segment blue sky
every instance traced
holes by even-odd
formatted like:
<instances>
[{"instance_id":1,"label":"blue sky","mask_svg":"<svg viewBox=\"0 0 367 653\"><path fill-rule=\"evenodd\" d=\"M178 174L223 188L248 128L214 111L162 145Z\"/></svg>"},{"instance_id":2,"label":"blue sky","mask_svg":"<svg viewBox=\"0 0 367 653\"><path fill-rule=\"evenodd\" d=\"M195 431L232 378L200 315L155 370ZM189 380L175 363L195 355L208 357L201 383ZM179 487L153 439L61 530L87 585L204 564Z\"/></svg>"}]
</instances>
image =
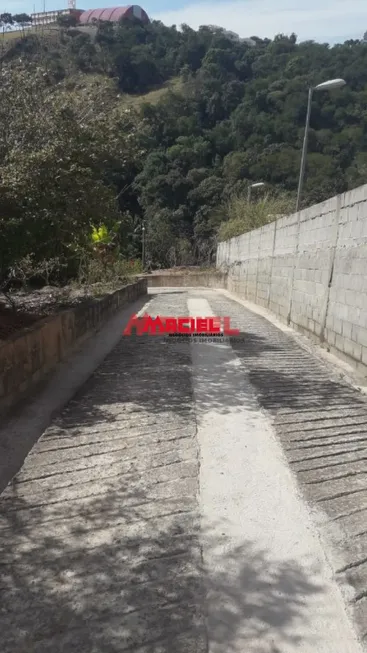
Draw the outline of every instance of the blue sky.
<instances>
[{"instance_id":1,"label":"blue sky","mask_svg":"<svg viewBox=\"0 0 367 653\"><path fill-rule=\"evenodd\" d=\"M219 25L246 37L254 35L270 38L279 33L289 34L294 31L301 40L311 39L317 41L333 43L340 42L352 38L361 38L367 30L367 0L209 0L142 0L141 5L152 18L158 19L169 25L186 23L195 28L205 24ZM34 1L37 11L43 11L43 0L5 0L2 11L14 13L21 11L32 12ZM77 0L77 6L84 9L114 6L115 2L106 0ZM66 7L68 0L46 0L46 9L56 9Z\"/></svg>"}]
</instances>

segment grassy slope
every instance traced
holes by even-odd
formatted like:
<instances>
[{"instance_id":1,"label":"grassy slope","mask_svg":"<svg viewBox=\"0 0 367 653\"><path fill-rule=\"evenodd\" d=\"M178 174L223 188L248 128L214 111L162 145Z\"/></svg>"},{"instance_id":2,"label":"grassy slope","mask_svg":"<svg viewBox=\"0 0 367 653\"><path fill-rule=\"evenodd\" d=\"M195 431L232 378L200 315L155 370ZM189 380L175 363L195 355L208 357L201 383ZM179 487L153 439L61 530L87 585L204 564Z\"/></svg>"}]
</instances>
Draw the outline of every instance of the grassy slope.
<instances>
[{"instance_id":1,"label":"grassy slope","mask_svg":"<svg viewBox=\"0 0 367 653\"><path fill-rule=\"evenodd\" d=\"M130 95L128 94L120 94L114 80L108 78L102 74L98 73L86 74L80 73L77 75L66 78L63 83L64 88L70 92L88 88L92 90L93 86L96 90L104 88L104 92L110 92L112 96L119 95L119 105L122 111L130 108L138 110L143 103L156 104L170 91L180 91L183 87L183 80L179 77L175 77L147 93Z\"/></svg>"},{"instance_id":2,"label":"grassy slope","mask_svg":"<svg viewBox=\"0 0 367 653\"><path fill-rule=\"evenodd\" d=\"M49 33L52 31L57 31L58 27L54 25L52 26L46 26L30 27L25 29L24 33L20 30L4 31L0 32L0 43L5 43L9 41L22 38L23 34L26 36L30 34L35 34L42 35L42 33Z\"/></svg>"},{"instance_id":3,"label":"grassy slope","mask_svg":"<svg viewBox=\"0 0 367 653\"><path fill-rule=\"evenodd\" d=\"M181 77L175 77L170 80L159 87L147 93L139 95L126 95L122 96L121 101L124 106L138 108L142 103L157 104L166 93L170 90L175 91L179 91L182 87L183 83Z\"/></svg>"}]
</instances>

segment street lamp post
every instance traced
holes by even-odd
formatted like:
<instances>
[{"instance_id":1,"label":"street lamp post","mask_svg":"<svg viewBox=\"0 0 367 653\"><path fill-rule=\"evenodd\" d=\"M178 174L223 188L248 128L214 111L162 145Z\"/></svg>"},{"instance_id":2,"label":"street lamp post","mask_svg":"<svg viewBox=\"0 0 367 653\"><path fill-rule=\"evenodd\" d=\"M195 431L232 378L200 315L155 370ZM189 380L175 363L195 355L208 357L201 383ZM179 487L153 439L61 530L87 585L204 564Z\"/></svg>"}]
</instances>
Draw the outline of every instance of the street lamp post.
<instances>
[{"instance_id":1,"label":"street lamp post","mask_svg":"<svg viewBox=\"0 0 367 653\"><path fill-rule=\"evenodd\" d=\"M266 184L263 182L259 182L249 185L248 190L248 195L247 200L249 204L251 200L251 192L253 188L257 188L262 187Z\"/></svg>"},{"instance_id":2,"label":"street lamp post","mask_svg":"<svg viewBox=\"0 0 367 653\"><path fill-rule=\"evenodd\" d=\"M298 212L300 208L301 199L305 172L309 129L311 112L312 100L314 91L323 90L330 90L343 87L346 83L344 79L337 79L329 80L309 89L308 96L308 101L304 136L300 169L297 197L296 211Z\"/></svg>"}]
</instances>

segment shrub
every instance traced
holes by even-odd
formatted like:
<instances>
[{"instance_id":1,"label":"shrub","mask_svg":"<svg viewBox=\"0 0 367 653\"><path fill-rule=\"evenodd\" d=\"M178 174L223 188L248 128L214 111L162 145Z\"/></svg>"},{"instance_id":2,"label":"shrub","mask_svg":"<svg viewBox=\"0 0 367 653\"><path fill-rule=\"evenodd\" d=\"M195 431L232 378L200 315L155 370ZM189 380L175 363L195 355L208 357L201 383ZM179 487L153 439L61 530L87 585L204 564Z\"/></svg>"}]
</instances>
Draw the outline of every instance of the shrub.
<instances>
[{"instance_id":1,"label":"shrub","mask_svg":"<svg viewBox=\"0 0 367 653\"><path fill-rule=\"evenodd\" d=\"M243 196L233 196L221 210L228 218L220 224L218 231L218 241L224 241L263 226L286 214L292 213L294 202L287 196L275 196L267 195L259 201L248 203L247 198Z\"/></svg>"}]
</instances>

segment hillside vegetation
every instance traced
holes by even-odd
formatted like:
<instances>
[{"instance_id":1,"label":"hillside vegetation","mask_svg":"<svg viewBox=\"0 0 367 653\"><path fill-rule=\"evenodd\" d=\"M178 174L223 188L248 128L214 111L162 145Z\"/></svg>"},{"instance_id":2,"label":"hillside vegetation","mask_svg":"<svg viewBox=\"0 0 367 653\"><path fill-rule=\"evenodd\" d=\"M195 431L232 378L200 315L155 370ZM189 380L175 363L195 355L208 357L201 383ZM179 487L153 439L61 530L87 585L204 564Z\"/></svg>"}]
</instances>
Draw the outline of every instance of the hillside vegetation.
<instances>
[{"instance_id":1,"label":"hillside vegetation","mask_svg":"<svg viewBox=\"0 0 367 653\"><path fill-rule=\"evenodd\" d=\"M25 35L3 51L1 71L0 136L0 275L3 288L13 279L25 278L24 263L39 276L62 282L78 275L87 278L91 264L96 277L96 265L141 258L142 222L145 226L147 259L154 266L210 264L219 234L222 239L263 223L294 206L306 109L308 85L343 76L348 85L339 91L316 93L313 102L304 201L307 205L367 182L367 42L351 41L334 47L312 42L297 43L296 35L280 35L272 40L253 37L253 46L218 28L202 27L197 32L184 25L181 30L155 22L150 25L102 23L94 32L63 27L51 36ZM249 208L246 202L248 183L263 181L267 187L253 192L253 201L261 204Z\"/></svg>"}]
</instances>

